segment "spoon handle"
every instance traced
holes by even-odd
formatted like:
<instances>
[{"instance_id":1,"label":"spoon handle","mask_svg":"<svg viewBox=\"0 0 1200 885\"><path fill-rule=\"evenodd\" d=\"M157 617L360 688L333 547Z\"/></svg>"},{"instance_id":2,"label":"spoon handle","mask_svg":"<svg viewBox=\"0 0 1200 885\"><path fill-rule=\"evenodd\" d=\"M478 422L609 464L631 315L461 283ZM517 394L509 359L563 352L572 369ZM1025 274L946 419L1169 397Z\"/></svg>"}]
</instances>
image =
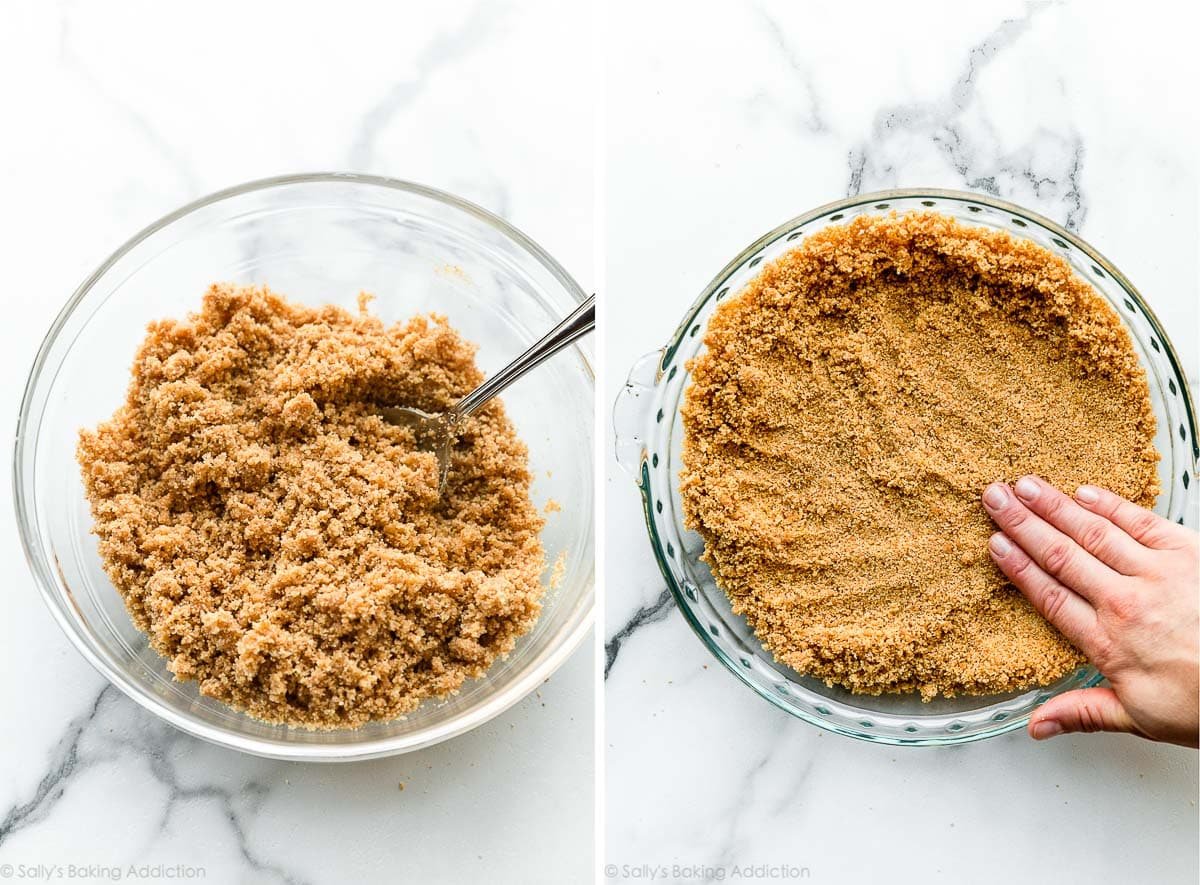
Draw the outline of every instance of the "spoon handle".
<instances>
[{"instance_id":1,"label":"spoon handle","mask_svg":"<svg viewBox=\"0 0 1200 885\"><path fill-rule=\"evenodd\" d=\"M570 314L515 360L489 378L464 398L454 407L453 412L459 417L468 415L526 373L595 328L595 297L593 293Z\"/></svg>"}]
</instances>

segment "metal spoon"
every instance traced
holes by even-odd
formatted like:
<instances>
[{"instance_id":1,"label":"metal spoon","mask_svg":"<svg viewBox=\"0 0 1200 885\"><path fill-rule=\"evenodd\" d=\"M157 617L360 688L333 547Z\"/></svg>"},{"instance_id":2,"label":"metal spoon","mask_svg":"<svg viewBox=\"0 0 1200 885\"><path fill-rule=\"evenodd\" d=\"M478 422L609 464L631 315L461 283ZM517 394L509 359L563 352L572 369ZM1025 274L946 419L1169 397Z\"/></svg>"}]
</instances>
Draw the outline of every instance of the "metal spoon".
<instances>
[{"instance_id":1,"label":"metal spoon","mask_svg":"<svg viewBox=\"0 0 1200 885\"><path fill-rule=\"evenodd\" d=\"M432 414L410 407L379 407L379 413L388 423L413 428L418 446L436 455L439 473L439 492L445 487L450 461L450 449L456 439L458 427L462 420L525 374L593 329L595 325L595 298L593 294L525 352L462 399L447 412Z\"/></svg>"}]
</instances>

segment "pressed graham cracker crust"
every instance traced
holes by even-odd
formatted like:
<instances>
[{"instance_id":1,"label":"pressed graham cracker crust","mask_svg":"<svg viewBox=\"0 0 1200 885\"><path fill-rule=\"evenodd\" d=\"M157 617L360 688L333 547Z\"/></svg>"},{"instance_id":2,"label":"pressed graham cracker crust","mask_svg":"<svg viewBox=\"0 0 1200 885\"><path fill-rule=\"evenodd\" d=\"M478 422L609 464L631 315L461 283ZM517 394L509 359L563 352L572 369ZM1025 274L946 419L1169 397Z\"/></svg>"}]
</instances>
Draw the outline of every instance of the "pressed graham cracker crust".
<instances>
[{"instance_id":1,"label":"pressed graham cracker crust","mask_svg":"<svg viewBox=\"0 0 1200 885\"><path fill-rule=\"evenodd\" d=\"M1127 334L1109 305L1060 258L1030 241L963 225L934 212L868 217L820 231L774 262L710 317L682 410L684 437L681 491L686 523L705 538L704 562L765 647L784 665L860 694L919 691L923 698L1005 692L1050 683L1084 661L1080 653L1039 616L990 560L985 547L993 526L979 502L988 483L1036 473L1069 494L1081 483L1101 484L1142 505L1152 505L1158 490L1153 417L1145 377Z\"/></svg>"},{"instance_id":2,"label":"pressed graham cracker crust","mask_svg":"<svg viewBox=\"0 0 1200 885\"><path fill-rule=\"evenodd\" d=\"M134 362L127 400L109 421L81 433L77 450L104 566L136 623L179 680L197 680L200 691L266 721L316 728L351 727L412 712L424 699L450 694L508 652L538 617L545 559L539 535L544 521L530 499L529 456L497 399L464 420L444 493L439 496L435 456L416 449L411 430L387 424L375 413L374 404L405 405L442 412L482 381L473 350L440 316L420 316L392 327L369 315L362 295L357 316L335 306L300 307L265 289L214 285L194 316L152 323Z\"/></svg>"}]
</instances>

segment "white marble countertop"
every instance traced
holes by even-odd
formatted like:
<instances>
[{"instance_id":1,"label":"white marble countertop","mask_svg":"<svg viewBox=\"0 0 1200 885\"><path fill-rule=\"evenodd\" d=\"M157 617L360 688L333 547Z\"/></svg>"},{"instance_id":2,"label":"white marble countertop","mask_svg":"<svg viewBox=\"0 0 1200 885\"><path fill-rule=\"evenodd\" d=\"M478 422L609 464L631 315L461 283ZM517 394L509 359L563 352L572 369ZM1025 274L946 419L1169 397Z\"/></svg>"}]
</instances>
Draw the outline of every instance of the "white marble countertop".
<instances>
[{"instance_id":1,"label":"white marble countertop","mask_svg":"<svg viewBox=\"0 0 1200 885\"><path fill-rule=\"evenodd\" d=\"M50 320L85 276L137 229L196 197L233 184L287 172L336 169L393 175L450 190L503 215L547 248L585 287L592 286L593 108L579 100L591 82L573 44L586 43L589 11L580 4L414 4L406 11L381 3L310 4L218 2L194 6L126 2L95 4L32 0L7 5L0 31L0 74L7 113L0 152L5 268L0 329L0 413L15 419L23 381ZM353 765L302 765L261 760L206 745L161 724L107 684L68 643L39 598L18 543L6 469L0 514L0 708L7 711L0 729L0 875L20 882L19 865L65 868L56 881L112 881L108 868L162 866L138 880L225 883L554 883L587 881L593 871L593 649L587 644L535 695L471 734L418 753ZM68 865L94 866L89 875L69 877ZM172 874L179 866L204 870L203 878Z\"/></svg>"},{"instance_id":2,"label":"white marble countertop","mask_svg":"<svg viewBox=\"0 0 1200 885\"><path fill-rule=\"evenodd\" d=\"M1020 3L902 4L708 5L704 16L623 1L612 16L637 25L610 29L608 96L606 383L611 400L637 356L664 345L686 308L716 272L754 238L805 210L849 194L892 187L928 185L982 191L1031 207L1078 232L1126 272L1161 316L1197 389L1197 195L1194 103L1186 97L1196 77L1191 48L1156 15L1138 16L1136 8L1075 4L1027 7ZM606 861L615 880L646 880L656 866L689 866L693 881L733 880L733 865L786 864L815 882L1195 882L1197 878L1197 753L1123 736L1072 736L1037 745L1020 733L951 749L888 748L826 734L774 708L728 674L691 632L666 592L645 536L635 486L613 463L607 479Z\"/></svg>"}]
</instances>

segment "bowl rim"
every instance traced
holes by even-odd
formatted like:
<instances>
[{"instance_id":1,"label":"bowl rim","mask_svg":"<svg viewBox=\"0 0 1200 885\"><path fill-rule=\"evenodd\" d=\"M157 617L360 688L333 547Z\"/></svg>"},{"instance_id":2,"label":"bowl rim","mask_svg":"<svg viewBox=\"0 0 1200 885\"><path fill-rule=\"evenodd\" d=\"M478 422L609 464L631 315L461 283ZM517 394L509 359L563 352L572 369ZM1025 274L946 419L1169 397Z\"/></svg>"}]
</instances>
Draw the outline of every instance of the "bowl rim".
<instances>
[{"instance_id":1,"label":"bowl rim","mask_svg":"<svg viewBox=\"0 0 1200 885\"><path fill-rule=\"evenodd\" d=\"M339 183L396 190L423 197L463 212L498 230L537 260L577 304L585 300L585 293L571 275L535 241L500 216L472 202L445 191L403 179L354 172L322 171L271 176L224 188L190 202L148 224L119 246L79 285L55 317L38 348L23 389L14 441L11 475L16 522L25 558L44 603L71 643L98 672L140 706L184 732L207 742L260 757L291 761L334 762L366 760L414 751L448 740L484 724L528 696L571 656L592 628L595 614L595 566L593 558L585 611L571 630L561 636L542 661L490 701L425 731L351 744L302 744L237 734L215 725L193 721L142 690L137 683L90 646L67 613L25 513L34 496L22 478L23 467L36 458L32 450L27 457L22 444L28 433L33 392L41 377L50 350L71 315L104 274L133 249L158 232L201 209L245 194L304 184ZM594 390L595 370L585 351L576 348Z\"/></svg>"},{"instance_id":2,"label":"bowl rim","mask_svg":"<svg viewBox=\"0 0 1200 885\"><path fill-rule=\"evenodd\" d=\"M1173 345L1157 316L1128 278L1091 245L1049 218L1019 205L988 195L952 189L918 187L871 191L828 202L777 225L743 249L716 274L685 313L661 354L656 370L658 386L669 363L704 306L730 275L770 243L808 223L837 211L890 200L925 198L955 200L978 204L1035 222L1072 245L1099 265L1115 282L1133 297L1162 344L1166 359L1182 383L1180 393L1190 432L1193 463L1200 460L1200 443L1197 439L1195 413L1187 380ZM1031 715L1016 716L997 726L970 733L903 738L857 730L818 717L784 703L776 695L748 678L724 649L716 645L687 602L683 589L672 573L654 525L649 471L644 450L636 477L649 539L658 566L684 619L712 655L743 684L781 710L819 728L870 743L894 746L945 746L969 743L1011 732L1026 725ZM1089 665L1094 672L1081 688L1101 684L1104 676Z\"/></svg>"}]
</instances>

